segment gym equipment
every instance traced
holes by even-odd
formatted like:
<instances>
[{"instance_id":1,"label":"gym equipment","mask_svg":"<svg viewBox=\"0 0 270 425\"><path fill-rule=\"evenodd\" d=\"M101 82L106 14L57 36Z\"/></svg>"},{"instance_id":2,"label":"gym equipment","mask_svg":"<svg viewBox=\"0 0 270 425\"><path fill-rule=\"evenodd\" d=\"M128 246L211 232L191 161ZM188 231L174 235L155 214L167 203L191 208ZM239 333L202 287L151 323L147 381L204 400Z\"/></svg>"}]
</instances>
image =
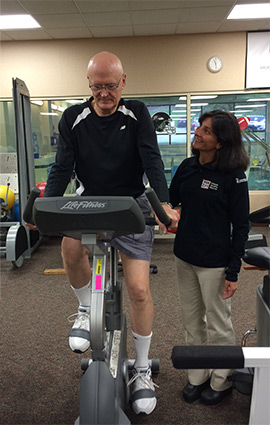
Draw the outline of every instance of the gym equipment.
<instances>
[{"instance_id":1,"label":"gym equipment","mask_svg":"<svg viewBox=\"0 0 270 425\"><path fill-rule=\"evenodd\" d=\"M44 196L44 192L46 187L47 182L43 181L41 182L36 183L36 186L39 190L40 188L40 197L43 197Z\"/></svg>"},{"instance_id":2,"label":"gym equipment","mask_svg":"<svg viewBox=\"0 0 270 425\"><path fill-rule=\"evenodd\" d=\"M262 208L253 212L249 214L249 220L252 227L252 223L255 224L270 224L270 206L269 206ZM251 248L266 246L267 246L267 243L265 235L256 232L251 229L249 232L248 239L245 246L245 250L249 250Z\"/></svg>"},{"instance_id":3,"label":"gym equipment","mask_svg":"<svg viewBox=\"0 0 270 425\"><path fill-rule=\"evenodd\" d=\"M259 346L270 347L270 270L270 249L267 245L265 237L260 245L246 250L243 259L246 263L259 269L269 271L263 278L263 283L257 286L256 291L256 329L247 331L244 335L242 341L242 345L245 346L246 340L249 335L255 333L257 334L257 345ZM249 218L252 223L270 224L270 206L258 210L250 214Z\"/></svg>"},{"instance_id":4,"label":"gym equipment","mask_svg":"<svg viewBox=\"0 0 270 425\"><path fill-rule=\"evenodd\" d=\"M13 86L13 98L16 129L17 154L15 158L17 172L16 176L16 180L18 184L18 202L16 206L16 216L19 220L14 221L14 216L9 220L1 220L0 224L1 234L1 254L5 254L7 260L11 262L14 267L21 267L25 258L30 258L33 251L40 242L40 235L38 231L30 230L26 227L21 217L27 201L27 197L31 189L35 184L34 156L33 152L32 139L31 117L29 92L24 82L17 78L12 80ZM12 155L6 154L2 154L1 161L6 159L6 169L0 170L5 173L9 173L8 169L9 160Z\"/></svg>"},{"instance_id":5,"label":"gym equipment","mask_svg":"<svg viewBox=\"0 0 270 425\"><path fill-rule=\"evenodd\" d=\"M1 214L9 210L13 207L15 201L15 197L14 193L10 188L10 183L7 183L7 186L1 185L0 186L0 200L1 210Z\"/></svg>"},{"instance_id":6,"label":"gym equipment","mask_svg":"<svg viewBox=\"0 0 270 425\"><path fill-rule=\"evenodd\" d=\"M129 369L134 365L134 360L128 361L126 347L126 319L122 309L121 283L117 280L118 262L118 256L116 251L110 244L113 237L134 233L140 233L144 231L146 221L136 201L131 197L65 197L37 198L34 203L35 197L39 196L39 191L36 187L30 195L28 204L24 214L25 222L34 222L42 234L67 236L80 239L84 245L92 247L93 259L90 324L90 337L91 359L84 359L80 365L84 372L81 382L80 405L80 414L74 425L91 424L131 424L124 411L129 399ZM170 220L159 202L152 189L147 189L146 194L155 212L164 224L169 225ZM156 359L149 362L153 372L158 372L160 362ZM107 268L110 256L109 280L107 282ZM77 329L77 336L82 336L84 331ZM34 202L33 210L30 205ZM150 220L151 226L154 220Z\"/></svg>"},{"instance_id":7,"label":"gym equipment","mask_svg":"<svg viewBox=\"0 0 270 425\"><path fill-rule=\"evenodd\" d=\"M254 368L254 376L249 421L249 425L265 425L270 423L269 397L270 393L269 385L270 379L270 347L251 347L229 346L175 346L172 351L172 360L173 366L177 369L201 369L205 368L226 369L249 368Z\"/></svg>"},{"instance_id":8,"label":"gym equipment","mask_svg":"<svg viewBox=\"0 0 270 425\"><path fill-rule=\"evenodd\" d=\"M0 185L0 198L1 216L0 223L4 223L11 222L12 220L12 215L13 211L12 209L15 202L15 196L13 192L10 188L10 183L7 183L7 185ZM2 230L1 233L1 244L3 240L3 235L4 237Z\"/></svg>"},{"instance_id":9,"label":"gym equipment","mask_svg":"<svg viewBox=\"0 0 270 425\"><path fill-rule=\"evenodd\" d=\"M178 369L204 369L202 368L237 369L230 379L234 383L234 387L240 392L244 394L248 394L252 393L249 422L249 425L265 425L270 423L270 413L268 402L270 395L270 300L269 292L270 284L270 247L266 246L266 238L261 238L262 246L257 246L247 249L244 255L243 260L247 263L260 269L268 270L268 274L264 278L263 283L257 287L256 316L257 325L256 329L247 331L242 338L242 347L238 346L175 346L172 351L172 362L174 367ZM249 214L249 218L252 223L266 223L270 224L270 208L269 206ZM257 343L258 347L245 347L247 336L254 333L257 333Z\"/></svg>"}]
</instances>

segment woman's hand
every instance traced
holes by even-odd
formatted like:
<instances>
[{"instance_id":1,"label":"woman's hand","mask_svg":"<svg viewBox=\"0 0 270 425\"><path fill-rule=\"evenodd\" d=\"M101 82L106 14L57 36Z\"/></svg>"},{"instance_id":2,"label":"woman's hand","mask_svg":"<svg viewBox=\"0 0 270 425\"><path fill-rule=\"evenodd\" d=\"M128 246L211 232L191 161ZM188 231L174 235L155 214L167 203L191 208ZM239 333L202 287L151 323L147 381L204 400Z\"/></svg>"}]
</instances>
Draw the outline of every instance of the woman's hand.
<instances>
[{"instance_id":1,"label":"woman's hand","mask_svg":"<svg viewBox=\"0 0 270 425\"><path fill-rule=\"evenodd\" d=\"M171 220L171 223L169 227L167 229L167 226L160 222L156 216L155 214L155 219L159 226L159 228L162 232L163 234L167 234L168 230L173 230L177 229L179 220L180 218L179 212L171 208L170 206L166 205L162 205L163 208L168 216Z\"/></svg>"},{"instance_id":2,"label":"woman's hand","mask_svg":"<svg viewBox=\"0 0 270 425\"><path fill-rule=\"evenodd\" d=\"M224 293L222 297L223 299L227 299L233 296L235 292L236 291L238 286L237 281L236 282L232 282L225 280L225 282Z\"/></svg>"}]
</instances>

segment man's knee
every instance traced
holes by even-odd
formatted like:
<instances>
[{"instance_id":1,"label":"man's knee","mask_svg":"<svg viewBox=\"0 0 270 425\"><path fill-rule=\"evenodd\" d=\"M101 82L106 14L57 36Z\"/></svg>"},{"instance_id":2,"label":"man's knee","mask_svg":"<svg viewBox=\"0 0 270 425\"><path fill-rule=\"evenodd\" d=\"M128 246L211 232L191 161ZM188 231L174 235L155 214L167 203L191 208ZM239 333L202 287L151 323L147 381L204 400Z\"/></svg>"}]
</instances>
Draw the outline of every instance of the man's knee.
<instances>
[{"instance_id":1,"label":"man's knee","mask_svg":"<svg viewBox=\"0 0 270 425\"><path fill-rule=\"evenodd\" d=\"M77 263L84 260L87 256L88 259L88 250L82 245L80 240L76 240L71 238L65 237L64 237L62 241L61 249L61 253L63 260L67 263Z\"/></svg>"},{"instance_id":2,"label":"man's knee","mask_svg":"<svg viewBox=\"0 0 270 425\"><path fill-rule=\"evenodd\" d=\"M149 302L147 301L151 300L151 295L150 290L148 285L143 283L141 284L137 282L137 284L135 283L129 290L130 297L132 301L139 304L143 304Z\"/></svg>"}]
</instances>

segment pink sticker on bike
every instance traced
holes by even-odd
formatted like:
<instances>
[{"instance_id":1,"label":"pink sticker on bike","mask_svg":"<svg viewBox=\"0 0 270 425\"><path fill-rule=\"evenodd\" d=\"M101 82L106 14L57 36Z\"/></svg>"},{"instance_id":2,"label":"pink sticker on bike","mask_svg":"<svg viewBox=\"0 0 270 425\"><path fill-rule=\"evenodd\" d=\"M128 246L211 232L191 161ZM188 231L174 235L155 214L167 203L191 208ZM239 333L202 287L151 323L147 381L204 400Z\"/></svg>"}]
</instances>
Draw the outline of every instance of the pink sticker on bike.
<instances>
[{"instance_id":1,"label":"pink sticker on bike","mask_svg":"<svg viewBox=\"0 0 270 425\"><path fill-rule=\"evenodd\" d=\"M95 289L97 290L101 290L102 288L102 279L101 275L96 275L95 285Z\"/></svg>"}]
</instances>

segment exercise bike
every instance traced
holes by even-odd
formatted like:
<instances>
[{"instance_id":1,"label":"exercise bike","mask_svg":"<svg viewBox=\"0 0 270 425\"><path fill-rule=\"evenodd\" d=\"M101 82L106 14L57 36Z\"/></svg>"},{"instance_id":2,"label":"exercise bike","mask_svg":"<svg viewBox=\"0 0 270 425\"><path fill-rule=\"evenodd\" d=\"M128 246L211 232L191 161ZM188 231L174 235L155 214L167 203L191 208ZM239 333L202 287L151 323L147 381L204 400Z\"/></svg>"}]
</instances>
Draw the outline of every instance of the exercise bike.
<instances>
[{"instance_id":1,"label":"exercise bike","mask_svg":"<svg viewBox=\"0 0 270 425\"><path fill-rule=\"evenodd\" d=\"M267 274L264 276L262 284L258 285L256 289L256 328L245 332L242 339L242 346L245 346L247 338L250 334L257 334L257 345L260 346L270 347L270 247L267 246L267 242L265 236L257 246L249 248L248 244L243 259L244 261L252 267L244 266L244 269L254 269L267 271ZM249 216L251 223L262 224L266 224L270 225L270 206L252 212Z\"/></svg>"},{"instance_id":2,"label":"exercise bike","mask_svg":"<svg viewBox=\"0 0 270 425\"><path fill-rule=\"evenodd\" d=\"M143 233L146 224L155 225L153 218L146 219L136 201L131 197L62 197L38 198L40 189L34 188L31 193L24 214L24 220L29 223L34 223L42 234L66 236L81 240L83 245L92 247L93 259L93 266L91 296L90 329L90 337L84 333L88 331L78 329L76 336L90 338L91 359L82 359L81 368L84 373L81 381L80 400L80 413L74 425L120 424L124 425L131 424L124 411L129 401L129 370L133 368L134 360L127 358L126 337L126 317L122 310L122 304L121 283L117 280L118 262L118 253L110 244L113 237L135 233ZM153 189L149 188L145 192L152 207L158 217L165 225L169 225L170 220L160 203ZM159 372L159 359L151 359L149 365L154 373ZM108 268L110 278L107 280Z\"/></svg>"}]
</instances>

